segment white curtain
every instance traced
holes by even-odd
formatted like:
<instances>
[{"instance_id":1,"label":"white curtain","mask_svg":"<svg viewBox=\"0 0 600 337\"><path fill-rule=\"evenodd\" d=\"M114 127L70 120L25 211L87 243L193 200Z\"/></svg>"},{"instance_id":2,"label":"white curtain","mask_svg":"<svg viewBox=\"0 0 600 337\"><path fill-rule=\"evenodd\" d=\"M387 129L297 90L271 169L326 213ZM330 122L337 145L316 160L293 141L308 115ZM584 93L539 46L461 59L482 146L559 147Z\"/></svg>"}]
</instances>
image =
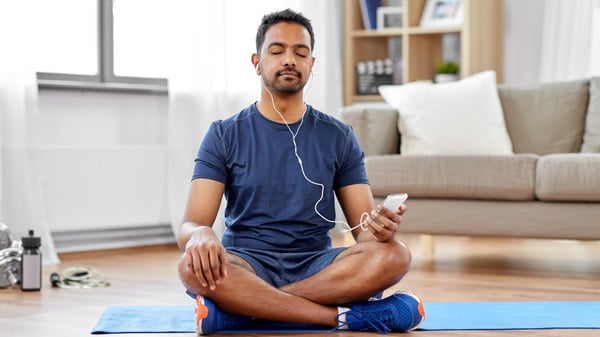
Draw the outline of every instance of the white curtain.
<instances>
[{"instance_id":1,"label":"white curtain","mask_svg":"<svg viewBox=\"0 0 600 337\"><path fill-rule=\"evenodd\" d=\"M542 31L542 41L540 71L540 82L548 82L589 78L593 75L599 75L600 61L599 53L600 43L599 23L600 16L598 12L600 5L598 0L580 0L576 1L548 0L542 2L544 15Z\"/></svg>"},{"instance_id":2,"label":"white curtain","mask_svg":"<svg viewBox=\"0 0 600 337\"><path fill-rule=\"evenodd\" d=\"M600 0L594 0L592 12L592 25L591 48L591 72L592 76L600 77Z\"/></svg>"},{"instance_id":3,"label":"white curtain","mask_svg":"<svg viewBox=\"0 0 600 337\"><path fill-rule=\"evenodd\" d=\"M260 82L251 63L251 56L255 51L255 33L263 15L278 10L290 8L303 13L311 20L315 33L315 51L316 63L313 69L313 76L306 88L306 102L330 114L336 114L342 103L342 1L300 0L280 0L258 1L236 0L208 1L181 0L177 31L172 40L173 62L172 74L169 78L169 92L170 100L168 134L169 151L168 168L169 208L174 232L179 227L185 206L195 155L202 138L211 122L236 113L259 98Z\"/></svg>"},{"instance_id":4,"label":"white curtain","mask_svg":"<svg viewBox=\"0 0 600 337\"><path fill-rule=\"evenodd\" d=\"M41 177L35 151L31 146L32 123L30 122L37 112L37 85L35 73L28 62L29 50L27 44L30 25L27 21L27 1L8 1L0 3L0 89L0 200L0 222L7 224L15 240L27 235L29 230L34 230L35 235L41 237L44 264L53 264L59 261L55 251L44 212L43 194L40 181Z\"/></svg>"}]
</instances>

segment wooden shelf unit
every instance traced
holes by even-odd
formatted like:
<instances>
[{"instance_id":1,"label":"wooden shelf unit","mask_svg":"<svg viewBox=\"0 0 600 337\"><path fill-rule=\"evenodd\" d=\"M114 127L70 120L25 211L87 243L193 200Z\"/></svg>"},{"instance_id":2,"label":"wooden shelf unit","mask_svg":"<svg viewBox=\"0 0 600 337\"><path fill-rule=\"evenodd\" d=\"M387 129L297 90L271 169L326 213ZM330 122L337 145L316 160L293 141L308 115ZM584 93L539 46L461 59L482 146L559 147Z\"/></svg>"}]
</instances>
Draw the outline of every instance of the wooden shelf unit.
<instances>
[{"instance_id":1,"label":"wooden shelf unit","mask_svg":"<svg viewBox=\"0 0 600 337\"><path fill-rule=\"evenodd\" d=\"M389 57L388 43L390 39L399 39L401 46L401 56L403 64L402 79L403 83L421 80L433 80L436 64L442 60L442 38L444 34L455 33L459 35L460 43L460 76L464 77L485 70L496 70L498 83L502 83L503 61L503 0L463 0L463 24L457 27L420 27L421 16L427 0L403 0L403 27L380 30L364 30L359 0L344 0L345 25L344 30L344 104L348 105L356 102L381 100L380 95L357 95L356 86L356 66L358 62L379 59L385 59Z\"/></svg>"}]
</instances>

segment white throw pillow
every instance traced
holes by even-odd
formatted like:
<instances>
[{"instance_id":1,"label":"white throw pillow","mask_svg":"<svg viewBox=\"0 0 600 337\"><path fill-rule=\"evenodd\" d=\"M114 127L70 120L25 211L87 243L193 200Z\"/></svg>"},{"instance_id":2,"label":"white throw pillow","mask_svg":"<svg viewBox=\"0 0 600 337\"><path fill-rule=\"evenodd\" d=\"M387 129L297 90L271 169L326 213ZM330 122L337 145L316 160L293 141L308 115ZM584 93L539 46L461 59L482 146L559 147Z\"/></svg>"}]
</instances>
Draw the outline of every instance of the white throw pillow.
<instances>
[{"instance_id":1,"label":"white throw pillow","mask_svg":"<svg viewBox=\"0 0 600 337\"><path fill-rule=\"evenodd\" d=\"M503 112L496 85L496 75L494 71L485 71L458 81L438 84L415 82L402 85L385 85L378 88L385 101L400 112L399 125L401 136L401 154L460 154L505 155L513 153L512 146L506 127Z\"/></svg>"}]
</instances>

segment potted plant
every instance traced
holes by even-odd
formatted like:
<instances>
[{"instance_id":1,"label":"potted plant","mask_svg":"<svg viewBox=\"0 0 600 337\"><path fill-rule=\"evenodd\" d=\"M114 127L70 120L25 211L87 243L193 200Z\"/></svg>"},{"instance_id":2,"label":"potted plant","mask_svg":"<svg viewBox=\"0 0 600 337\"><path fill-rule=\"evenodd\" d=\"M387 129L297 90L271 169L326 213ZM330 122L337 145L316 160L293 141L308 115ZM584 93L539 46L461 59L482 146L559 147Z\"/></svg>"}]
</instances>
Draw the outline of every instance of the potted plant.
<instances>
[{"instance_id":1,"label":"potted plant","mask_svg":"<svg viewBox=\"0 0 600 337\"><path fill-rule=\"evenodd\" d=\"M436 68L437 72L435 78L435 82L438 83L454 81L458 80L459 78L458 74L459 70L459 66L456 62L450 61L443 61L439 62Z\"/></svg>"}]
</instances>

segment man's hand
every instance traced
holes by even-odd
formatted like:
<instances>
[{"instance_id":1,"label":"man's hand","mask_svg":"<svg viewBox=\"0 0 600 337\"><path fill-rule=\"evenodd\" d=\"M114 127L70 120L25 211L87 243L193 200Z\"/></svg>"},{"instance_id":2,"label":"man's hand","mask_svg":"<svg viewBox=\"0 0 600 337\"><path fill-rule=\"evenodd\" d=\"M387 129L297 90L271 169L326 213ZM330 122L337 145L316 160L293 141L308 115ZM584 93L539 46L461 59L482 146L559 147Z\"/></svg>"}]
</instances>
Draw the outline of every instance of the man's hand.
<instances>
[{"instance_id":1,"label":"man's hand","mask_svg":"<svg viewBox=\"0 0 600 337\"><path fill-rule=\"evenodd\" d=\"M391 211L381 205L378 205L375 210L372 211L370 216L367 221L368 229L378 241L384 242L393 238L397 231L402 220L402 215L406 210L406 205L400 205L396 212Z\"/></svg>"},{"instance_id":2,"label":"man's hand","mask_svg":"<svg viewBox=\"0 0 600 337\"><path fill-rule=\"evenodd\" d=\"M194 230L195 232L185 246L185 252L183 258L187 260L187 264L191 271L193 271L199 283L203 287L208 287L213 291L221 279L227 276L227 262L226 251L216 234L210 227L202 226Z\"/></svg>"}]
</instances>

